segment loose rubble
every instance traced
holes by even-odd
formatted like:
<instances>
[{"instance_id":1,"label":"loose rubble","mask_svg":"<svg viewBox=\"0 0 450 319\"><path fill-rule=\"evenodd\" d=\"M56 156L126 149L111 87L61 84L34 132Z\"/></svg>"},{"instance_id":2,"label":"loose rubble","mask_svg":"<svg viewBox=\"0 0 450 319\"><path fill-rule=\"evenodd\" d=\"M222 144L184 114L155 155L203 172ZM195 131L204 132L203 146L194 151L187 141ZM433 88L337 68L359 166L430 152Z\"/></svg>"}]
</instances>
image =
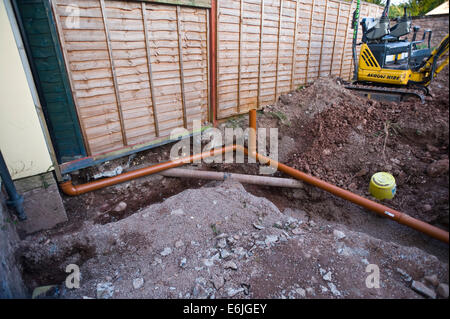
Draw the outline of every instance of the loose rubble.
<instances>
[{"instance_id":1,"label":"loose rubble","mask_svg":"<svg viewBox=\"0 0 450 319\"><path fill-rule=\"evenodd\" d=\"M448 265L441 262L435 257L416 248L400 246L343 228L337 232L335 225L320 219L304 223L299 219L284 215L275 205L266 199L256 197L247 192L240 183L225 182L194 190L188 190L122 220L104 225L86 224L79 233L52 238L52 250L35 248L42 245L39 240L30 238L28 243L24 241L21 256L32 267L46 267L48 262L62 271L67 262L79 264L83 275L80 289L66 290L62 298L82 298L87 295L99 298L131 298L144 296L154 298L350 298L372 297L375 292L378 297L399 298L437 297L433 289L420 282L448 282ZM366 265L361 259L366 259L372 263L383 265L381 289L374 290L366 287ZM425 279L415 277L410 287L405 278L411 274L419 274L425 270L424 265L434 273ZM210 211L204 202L210 202L213 197L218 202L217 209ZM440 284L437 290L439 296L445 296L448 286ZM183 214L170 214L179 203L183 203ZM76 251L72 250L73 245L91 254L83 257ZM255 223L264 227L260 229L254 227ZM178 227L181 231L166 231ZM180 223L179 218L184 218L184 224ZM222 200L232 204L224 205ZM343 248L346 253L339 253ZM214 233L212 224L216 225Z\"/></svg>"}]
</instances>

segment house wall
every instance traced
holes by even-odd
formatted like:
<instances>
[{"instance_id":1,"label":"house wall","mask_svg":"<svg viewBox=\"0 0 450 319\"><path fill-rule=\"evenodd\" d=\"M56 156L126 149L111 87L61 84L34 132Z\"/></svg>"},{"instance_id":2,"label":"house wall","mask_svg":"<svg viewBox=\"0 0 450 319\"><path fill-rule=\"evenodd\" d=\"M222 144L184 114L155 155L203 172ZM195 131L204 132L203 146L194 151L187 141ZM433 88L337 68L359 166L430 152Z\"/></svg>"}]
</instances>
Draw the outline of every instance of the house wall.
<instances>
[{"instance_id":1,"label":"house wall","mask_svg":"<svg viewBox=\"0 0 450 319\"><path fill-rule=\"evenodd\" d=\"M1 99L0 108L0 148L10 171L12 178L15 179L26 177L46 172L52 165L52 163L33 100L19 52L13 33L10 20L7 15L4 2L0 0L0 95Z\"/></svg>"}]
</instances>

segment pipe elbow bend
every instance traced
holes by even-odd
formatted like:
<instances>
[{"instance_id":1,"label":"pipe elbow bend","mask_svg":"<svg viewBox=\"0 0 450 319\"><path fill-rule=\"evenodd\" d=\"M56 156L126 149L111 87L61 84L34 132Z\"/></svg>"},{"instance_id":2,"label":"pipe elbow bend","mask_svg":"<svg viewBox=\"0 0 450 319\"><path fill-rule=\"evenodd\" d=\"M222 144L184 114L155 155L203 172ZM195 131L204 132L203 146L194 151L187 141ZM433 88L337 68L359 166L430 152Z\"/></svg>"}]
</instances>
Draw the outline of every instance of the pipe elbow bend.
<instances>
[{"instance_id":1,"label":"pipe elbow bend","mask_svg":"<svg viewBox=\"0 0 450 319\"><path fill-rule=\"evenodd\" d=\"M71 196L75 196L79 195L79 193L77 189L72 183L72 181L67 181L59 184L64 194Z\"/></svg>"}]
</instances>

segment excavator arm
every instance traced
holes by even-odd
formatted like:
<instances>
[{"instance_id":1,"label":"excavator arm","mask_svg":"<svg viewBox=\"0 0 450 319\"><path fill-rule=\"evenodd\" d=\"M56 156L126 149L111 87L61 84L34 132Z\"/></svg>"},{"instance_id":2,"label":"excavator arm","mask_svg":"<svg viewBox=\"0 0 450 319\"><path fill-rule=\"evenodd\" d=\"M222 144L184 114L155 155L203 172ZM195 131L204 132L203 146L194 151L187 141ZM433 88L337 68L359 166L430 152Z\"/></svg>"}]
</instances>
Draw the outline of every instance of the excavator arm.
<instances>
[{"instance_id":1,"label":"excavator arm","mask_svg":"<svg viewBox=\"0 0 450 319\"><path fill-rule=\"evenodd\" d=\"M440 43L438 47L433 50L429 58L425 60L422 66L420 66L418 71L414 71L412 75L412 82L426 86L428 86L436 75L440 73L444 67L448 65L449 61L449 57L448 53L449 49L449 36L448 33Z\"/></svg>"}]
</instances>

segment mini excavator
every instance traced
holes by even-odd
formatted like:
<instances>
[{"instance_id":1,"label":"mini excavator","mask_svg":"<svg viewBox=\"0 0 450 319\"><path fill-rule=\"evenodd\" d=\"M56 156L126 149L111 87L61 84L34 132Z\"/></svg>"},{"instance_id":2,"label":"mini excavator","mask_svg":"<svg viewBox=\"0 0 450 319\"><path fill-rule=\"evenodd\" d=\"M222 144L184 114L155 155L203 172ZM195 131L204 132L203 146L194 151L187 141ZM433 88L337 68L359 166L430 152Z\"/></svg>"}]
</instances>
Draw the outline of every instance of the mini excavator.
<instances>
[{"instance_id":1,"label":"mini excavator","mask_svg":"<svg viewBox=\"0 0 450 319\"><path fill-rule=\"evenodd\" d=\"M416 26L412 27L412 20L405 7L403 16L397 18L397 23L391 27L389 16L390 0L387 1L380 18L367 17L361 20L362 34L362 42L357 44L359 18L360 0L358 0L352 19L353 38L352 51L354 63L353 81L346 84L346 88L357 91L360 95L379 100L401 101L412 97L420 99L423 104L426 96L430 94L428 87L434 78L449 62L448 52L449 48L449 34L445 36L437 47L431 48L431 42L432 30L424 30L421 40L416 40L420 27ZM407 40L412 28L412 40ZM357 46L361 45L358 59Z\"/></svg>"}]
</instances>

